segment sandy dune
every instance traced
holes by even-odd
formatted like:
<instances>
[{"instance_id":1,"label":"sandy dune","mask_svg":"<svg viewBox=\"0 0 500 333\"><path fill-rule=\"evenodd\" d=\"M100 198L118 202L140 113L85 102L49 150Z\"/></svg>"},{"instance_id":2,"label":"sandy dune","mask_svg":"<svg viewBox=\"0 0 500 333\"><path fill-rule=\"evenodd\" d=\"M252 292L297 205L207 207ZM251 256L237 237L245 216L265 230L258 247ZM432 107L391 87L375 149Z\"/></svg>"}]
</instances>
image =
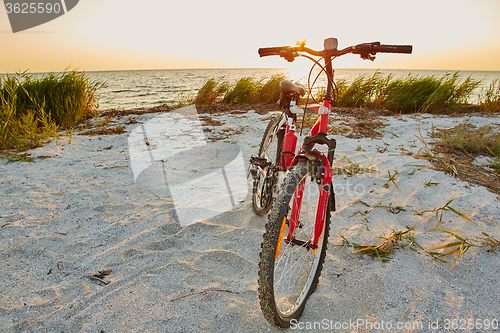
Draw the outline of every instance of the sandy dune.
<instances>
[{"instance_id":1,"label":"sandy dune","mask_svg":"<svg viewBox=\"0 0 500 333\"><path fill-rule=\"evenodd\" d=\"M125 134L93 136L81 135L65 136L31 152L32 156L52 157L36 159L36 163L10 163L0 159L1 198L0 203L0 332L275 332L260 313L257 292L257 275L260 245L266 219L254 215L248 195L238 196L233 187L230 211L201 214L201 220L189 215L190 223L180 224L172 197L138 182L131 167L128 135L161 114L146 114L112 119L116 123L133 120L138 123L127 124ZM478 325L499 325L500 265L498 254L486 252L486 248L471 248L448 275L454 257L443 263L408 248L397 250L392 261L384 264L367 257L349 256L353 249L334 245L342 242L340 234L351 242L374 243L394 231L414 227L414 237L424 249L454 240L450 235L433 229L438 224L433 212L417 215L416 211L431 210L455 198L451 206L467 215L480 227L450 212L445 212L440 227L476 239L483 231L500 240L500 201L497 194L428 168L429 163L406 154L401 148L416 153L422 145L416 138L419 123L423 136L433 128L451 127L465 121L475 124L500 124L500 117L463 116L458 118L424 115L381 118L387 125L381 139L354 139L338 136L337 161L346 156L336 167L349 166L348 160L363 167L373 167L378 172L336 177L337 211L332 220L329 249L318 288L308 302L297 331L304 331L316 322L316 331L352 332L385 331L423 332L446 331L447 324L468 322L467 332L481 331ZM245 167L250 155L256 152L268 117L251 112L240 114L211 115L221 126L204 127L205 144L212 144L212 138L230 136L225 141L239 147ZM375 208L365 215L354 213L369 210L360 200L371 206L400 206L405 209L398 212L385 208ZM222 193L206 194L207 207L216 207ZM398 190L392 182L386 187L389 172L396 170ZM424 186L430 181L439 185Z\"/></svg>"}]
</instances>

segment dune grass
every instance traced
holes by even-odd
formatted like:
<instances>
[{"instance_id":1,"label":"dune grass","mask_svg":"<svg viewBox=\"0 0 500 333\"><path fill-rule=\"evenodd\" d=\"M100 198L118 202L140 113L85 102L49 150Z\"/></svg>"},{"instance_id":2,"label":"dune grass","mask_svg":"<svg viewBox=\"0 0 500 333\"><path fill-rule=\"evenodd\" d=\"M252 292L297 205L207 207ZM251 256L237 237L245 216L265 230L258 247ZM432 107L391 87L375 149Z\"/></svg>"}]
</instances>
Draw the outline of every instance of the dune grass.
<instances>
[{"instance_id":1,"label":"dune grass","mask_svg":"<svg viewBox=\"0 0 500 333\"><path fill-rule=\"evenodd\" d=\"M351 84L342 79L336 81L338 93L337 101L333 106L344 107L370 107L376 109L384 109L400 113L413 113L417 112L436 113L451 113L459 111L464 106L469 106L472 99L478 97L480 110L484 112L500 112L500 80L495 81L478 96L473 96L474 91L478 88L481 82L470 77L461 80L459 72L449 73L442 77L429 76L425 77L413 75L400 79L395 79L391 74L386 76L377 71L371 76L360 75ZM212 78L206 81L195 99L196 105L208 105L218 102L229 104L240 104L261 102L274 103L279 100L280 93L279 88L279 82L287 78L283 74L272 76L268 81L258 81L250 77L242 78L232 85L221 79ZM317 87L313 99L320 103L325 93L325 87ZM303 104L305 99L300 99Z\"/></svg>"},{"instance_id":2,"label":"dune grass","mask_svg":"<svg viewBox=\"0 0 500 333\"><path fill-rule=\"evenodd\" d=\"M378 100L378 96L391 77L391 76L384 78L378 71L371 76L367 78L363 75L358 76L349 86L345 81L340 81L337 85L339 93L337 105L343 107L364 107L370 105L376 95Z\"/></svg>"},{"instance_id":3,"label":"dune grass","mask_svg":"<svg viewBox=\"0 0 500 333\"><path fill-rule=\"evenodd\" d=\"M461 106L467 105L473 91L479 86L480 82L469 77L460 82L459 72L439 78L433 76L423 77L412 75L402 79L393 79L392 75L383 76L377 71L371 77L359 76L349 85L343 80L338 84L339 95L337 105L343 107L372 107L376 109L386 109L400 113L428 112L433 113L437 112L444 113L456 111Z\"/></svg>"},{"instance_id":4,"label":"dune grass","mask_svg":"<svg viewBox=\"0 0 500 333\"><path fill-rule=\"evenodd\" d=\"M222 101L227 104L247 104L256 101L259 91L261 87L261 83L256 81L250 77L244 77L239 79L233 87L231 87L225 95Z\"/></svg>"},{"instance_id":5,"label":"dune grass","mask_svg":"<svg viewBox=\"0 0 500 333\"><path fill-rule=\"evenodd\" d=\"M481 108L486 112L500 112L500 78L491 83L489 87L480 95L480 100Z\"/></svg>"},{"instance_id":6,"label":"dune grass","mask_svg":"<svg viewBox=\"0 0 500 333\"><path fill-rule=\"evenodd\" d=\"M280 82L287 79L284 74L273 75L266 83L261 83L260 87L257 94L257 101L261 102L270 103L275 103L279 100L280 96Z\"/></svg>"},{"instance_id":7,"label":"dune grass","mask_svg":"<svg viewBox=\"0 0 500 333\"><path fill-rule=\"evenodd\" d=\"M221 79L217 80L214 78L209 78L200 89L194 101L195 105L209 105L214 103L220 100L229 89L229 84Z\"/></svg>"},{"instance_id":8,"label":"dune grass","mask_svg":"<svg viewBox=\"0 0 500 333\"><path fill-rule=\"evenodd\" d=\"M59 74L51 73L39 79L34 78L26 72L0 78L0 148L4 153L14 149L18 152L39 146L47 137L56 136L59 128L68 129L93 113L98 105L98 97L97 92L102 83L91 81L81 72L72 71Z\"/></svg>"},{"instance_id":9,"label":"dune grass","mask_svg":"<svg viewBox=\"0 0 500 333\"><path fill-rule=\"evenodd\" d=\"M5 152L13 149L21 151L40 145L47 137L55 136L59 128L68 129L93 113L98 104L98 90L103 83L91 81L81 72L71 71L57 75L52 73L38 79L27 73L20 73L0 79L0 149ZM400 113L424 112L439 113L449 113L459 111L461 106L467 106L480 82L469 78L461 80L458 73L448 74L440 78L432 76L422 77L411 75L402 79L394 79L392 75L383 76L378 70L371 76L360 75L351 84L344 80L337 80L338 99L334 106L343 107L370 107L376 109L385 109ZM232 85L222 79L209 78L194 97L183 97L182 104L194 103L200 106L207 106L215 103L236 104L265 103L276 103L280 96L279 82L287 78L282 74L278 74L265 81L247 77L242 78ZM484 112L500 112L500 80L496 80L478 96L480 110ZM314 98L320 102L325 92L324 87L319 87L316 91ZM500 165L497 161L494 167Z\"/></svg>"},{"instance_id":10,"label":"dune grass","mask_svg":"<svg viewBox=\"0 0 500 333\"><path fill-rule=\"evenodd\" d=\"M258 81L251 77L244 77L240 79L233 85L230 84L222 78L217 79L213 78L208 79L199 90L194 100L195 105L205 106L220 102L227 104L247 104L261 102L272 104L277 102L280 97L280 91L279 86L281 81L287 78L282 74L276 74L266 81L262 80Z\"/></svg>"}]
</instances>

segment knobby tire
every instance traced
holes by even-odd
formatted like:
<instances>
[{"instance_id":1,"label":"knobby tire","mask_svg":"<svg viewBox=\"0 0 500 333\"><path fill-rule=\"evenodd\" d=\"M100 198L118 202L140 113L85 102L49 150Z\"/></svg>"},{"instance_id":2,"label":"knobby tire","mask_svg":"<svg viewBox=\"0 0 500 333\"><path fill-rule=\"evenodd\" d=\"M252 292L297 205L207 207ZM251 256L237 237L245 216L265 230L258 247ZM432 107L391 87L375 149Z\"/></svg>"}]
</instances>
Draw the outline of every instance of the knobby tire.
<instances>
[{"instance_id":1,"label":"knobby tire","mask_svg":"<svg viewBox=\"0 0 500 333\"><path fill-rule=\"evenodd\" d=\"M324 230L315 255L313 249L307 249L303 246L287 244L282 240L278 259L275 258L281 232L283 238L287 237L289 225L285 223L284 233L282 229L284 219L289 217L292 209L290 203L293 199L295 190L302 180L313 189L320 186L311 177L311 161L302 161L292 169L284 179L270 213L263 238L262 249L260 254L258 288L260 304L264 316L274 327L289 328L291 320L299 318L303 312L306 301L316 288L326 254L333 201L329 198L325 216ZM299 222L303 223L302 228L297 228L294 233L297 239L308 241L309 226L313 231L318 199L311 204L312 208L309 212L303 204L307 204L306 193L304 191L302 210L300 215ZM291 295L285 295L295 286L297 290ZM313 218L306 215L314 210ZM291 282L288 285L282 281ZM301 279L301 283L294 283ZM306 271L296 272L300 269ZM299 261L306 258L305 262ZM289 303L290 309L286 309Z\"/></svg>"}]
</instances>

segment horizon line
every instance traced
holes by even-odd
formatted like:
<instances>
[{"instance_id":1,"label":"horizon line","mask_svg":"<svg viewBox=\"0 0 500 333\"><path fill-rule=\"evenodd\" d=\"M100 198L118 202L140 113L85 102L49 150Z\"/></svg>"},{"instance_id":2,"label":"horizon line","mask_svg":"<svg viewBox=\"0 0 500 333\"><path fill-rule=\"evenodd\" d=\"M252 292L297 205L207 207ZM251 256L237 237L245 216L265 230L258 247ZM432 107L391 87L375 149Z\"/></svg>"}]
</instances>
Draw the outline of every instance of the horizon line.
<instances>
[{"instance_id":1,"label":"horizon line","mask_svg":"<svg viewBox=\"0 0 500 333\"><path fill-rule=\"evenodd\" d=\"M5 72L0 75L13 75L25 73L30 74L39 74L62 73L75 71L76 72L115 72L138 71L159 71L182 70L288 70L291 68L257 67L208 67L204 68L198 67L193 68L168 68L146 69L114 69L92 70L67 69L63 71L41 71L29 72L29 70L12 72ZM373 70L378 71L382 70L391 71L429 71L452 72L500 72L500 70L472 70L464 69L466 70L446 69L414 69L392 68L354 68L334 68L334 70Z\"/></svg>"}]
</instances>

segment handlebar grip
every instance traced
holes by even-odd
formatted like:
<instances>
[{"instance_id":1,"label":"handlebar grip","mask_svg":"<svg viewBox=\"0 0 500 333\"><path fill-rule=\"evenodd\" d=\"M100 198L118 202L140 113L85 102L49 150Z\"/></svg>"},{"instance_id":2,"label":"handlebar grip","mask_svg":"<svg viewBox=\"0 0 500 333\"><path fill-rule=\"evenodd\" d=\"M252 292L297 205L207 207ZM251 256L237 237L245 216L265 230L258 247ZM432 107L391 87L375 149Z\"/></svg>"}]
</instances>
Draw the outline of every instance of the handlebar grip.
<instances>
[{"instance_id":1,"label":"handlebar grip","mask_svg":"<svg viewBox=\"0 0 500 333\"><path fill-rule=\"evenodd\" d=\"M281 47L275 47L259 48L258 52L260 56L260 57L271 56L275 55L280 56L282 51L289 51L290 47L288 46L283 46Z\"/></svg>"},{"instance_id":2,"label":"handlebar grip","mask_svg":"<svg viewBox=\"0 0 500 333\"><path fill-rule=\"evenodd\" d=\"M412 52L412 45L377 45L372 48L378 53L394 53L411 54Z\"/></svg>"}]
</instances>

